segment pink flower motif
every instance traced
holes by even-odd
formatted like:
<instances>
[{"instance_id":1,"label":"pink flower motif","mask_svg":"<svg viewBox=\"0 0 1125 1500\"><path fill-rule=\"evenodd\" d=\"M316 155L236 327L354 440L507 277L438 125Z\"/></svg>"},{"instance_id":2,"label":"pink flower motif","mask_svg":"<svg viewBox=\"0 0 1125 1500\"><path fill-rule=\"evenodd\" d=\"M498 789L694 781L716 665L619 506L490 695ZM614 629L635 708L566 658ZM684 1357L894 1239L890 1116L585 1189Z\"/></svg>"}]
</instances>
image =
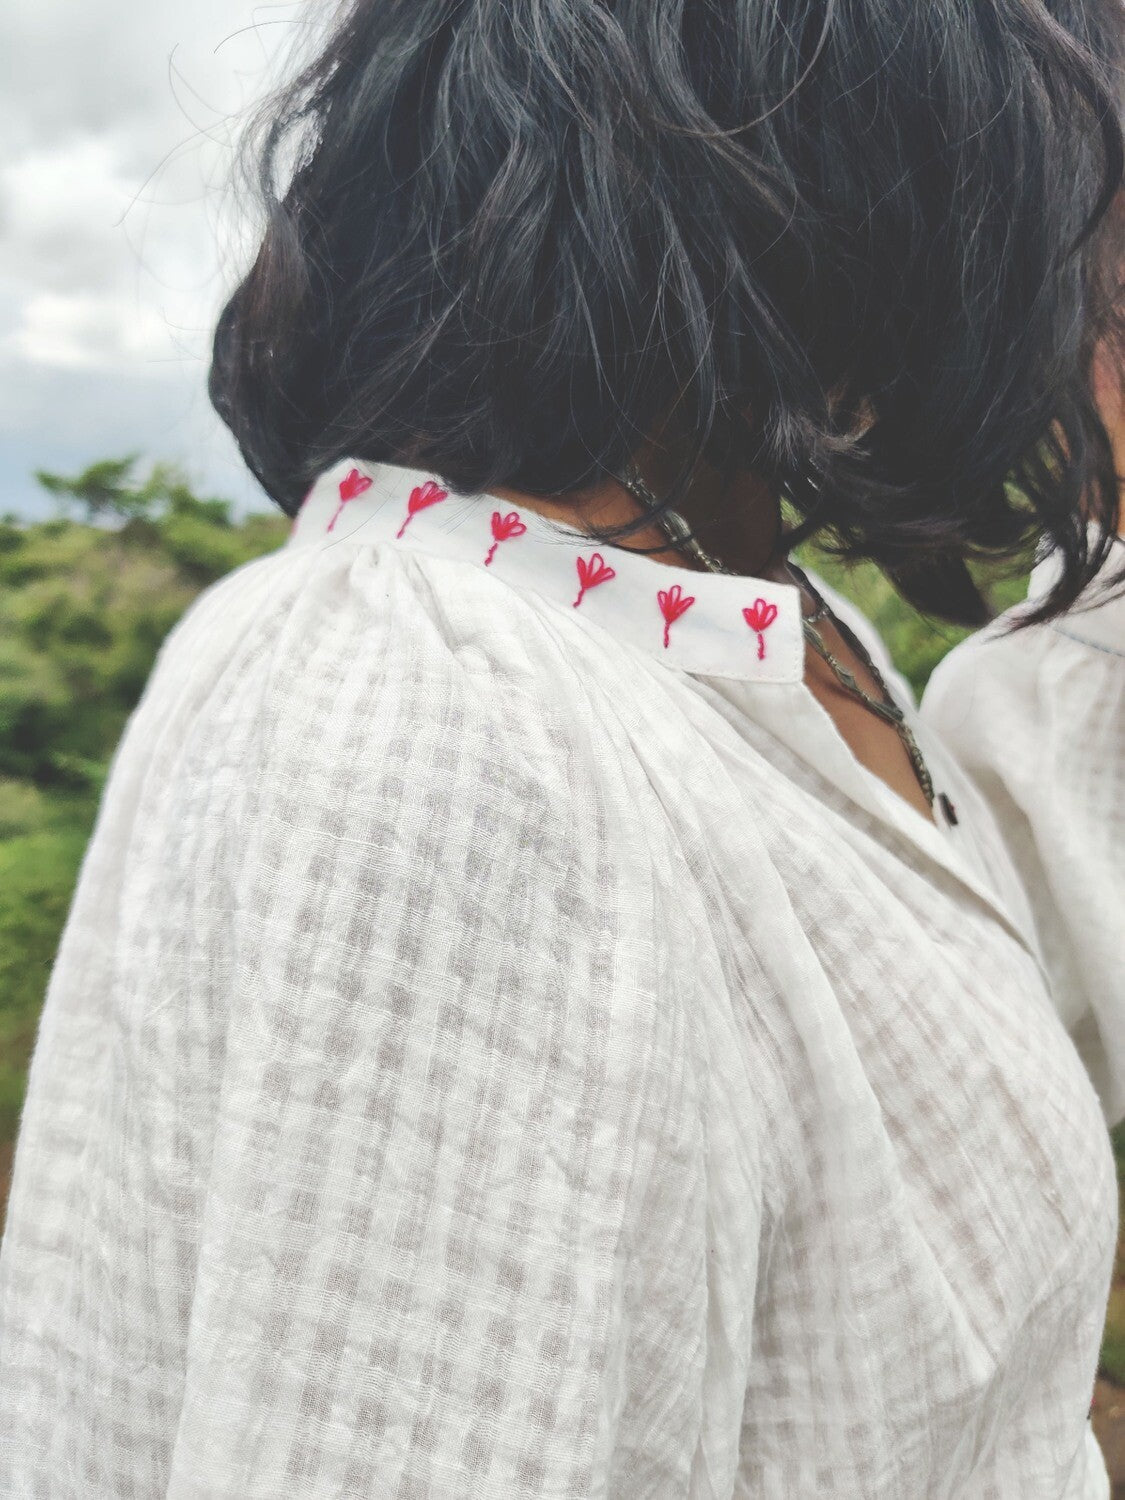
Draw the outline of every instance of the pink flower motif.
<instances>
[{"instance_id":1,"label":"pink flower motif","mask_svg":"<svg viewBox=\"0 0 1125 1500\"><path fill-rule=\"evenodd\" d=\"M670 625L680 618L695 602L694 596L683 597L681 586L677 584L667 591L658 591L657 598L665 623L663 641L665 649L669 646L669 635Z\"/></svg>"},{"instance_id":2,"label":"pink flower motif","mask_svg":"<svg viewBox=\"0 0 1125 1500\"><path fill-rule=\"evenodd\" d=\"M615 577L615 569L606 565L600 553L595 553L588 559L579 555L576 561L578 575L581 587L578 595L572 607L578 607L586 591Z\"/></svg>"},{"instance_id":3,"label":"pink flower motif","mask_svg":"<svg viewBox=\"0 0 1125 1500\"><path fill-rule=\"evenodd\" d=\"M486 566L491 563L500 542L524 534L528 528L519 518L518 512L514 511L503 517L498 511L493 511L491 518L491 527L494 540L485 559Z\"/></svg>"},{"instance_id":4,"label":"pink flower motif","mask_svg":"<svg viewBox=\"0 0 1125 1500\"><path fill-rule=\"evenodd\" d=\"M758 634L758 660L765 658L765 632L777 618L778 610L777 605L770 603L759 597L752 608L744 608L742 612L748 626Z\"/></svg>"},{"instance_id":5,"label":"pink flower motif","mask_svg":"<svg viewBox=\"0 0 1125 1500\"><path fill-rule=\"evenodd\" d=\"M416 513L447 498L448 492L441 488L436 482L431 480L413 490L408 501L408 513L395 537L401 538L407 525Z\"/></svg>"},{"instance_id":6,"label":"pink flower motif","mask_svg":"<svg viewBox=\"0 0 1125 1500\"><path fill-rule=\"evenodd\" d=\"M336 511L328 524L327 531L332 531L345 505L369 489L373 483L372 479L361 474L358 469L353 468L339 485L340 503Z\"/></svg>"}]
</instances>

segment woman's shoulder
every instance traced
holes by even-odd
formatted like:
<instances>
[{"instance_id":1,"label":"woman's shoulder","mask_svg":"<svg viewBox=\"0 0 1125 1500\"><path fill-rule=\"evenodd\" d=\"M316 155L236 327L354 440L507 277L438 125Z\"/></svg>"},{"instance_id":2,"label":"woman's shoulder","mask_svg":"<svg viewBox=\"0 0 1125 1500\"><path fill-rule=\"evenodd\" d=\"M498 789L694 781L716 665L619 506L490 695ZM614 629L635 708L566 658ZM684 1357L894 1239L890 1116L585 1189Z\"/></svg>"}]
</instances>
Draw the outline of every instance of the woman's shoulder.
<instances>
[{"instance_id":1,"label":"woman's shoulder","mask_svg":"<svg viewBox=\"0 0 1125 1500\"><path fill-rule=\"evenodd\" d=\"M1125 651L1125 592L1117 584L1125 551L1125 541L1115 537L1102 570L1064 614L1036 624L1013 628L1054 587L1061 566L1055 554L1039 558L1031 573L1024 599L1002 611L994 620L953 647L932 672L924 697L923 714L945 728L963 731L973 717L989 723L1000 744L1008 736L1008 719L1014 715L1041 719L1046 702L1061 702L1063 694L1076 693L1090 699L1097 696L1096 679L1118 680ZM1079 724L1072 713L1053 715L1058 727L1076 730Z\"/></svg>"},{"instance_id":2,"label":"woman's shoulder","mask_svg":"<svg viewBox=\"0 0 1125 1500\"><path fill-rule=\"evenodd\" d=\"M352 683L354 690L432 685L444 678L467 688L475 682L496 691L515 688L557 699L568 688L565 675L544 680L544 658L567 650L568 642L581 634L561 612L459 559L401 550L380 541L365 547L306 549L282 548L239 566L198 595L165 639L156 666L166 677L257 669L266 672L273 691L297 691L304 681Z\"/></svg>"},{"instance_id":3,"label":"woman's shoulder","mask_svg":"<svg viewBox=\"0 0 1125 1500\"><path fill-rule=\"evenodd\" d=\"M542 833L546 824L597 844L598 808L627 796L622 768L607 738L613 734L590 690L604 657L583 627L564 613L458 560L375 545L366 548L282 549L244 565L200 595L165 640L129 733L135 739L173 733L196 765L225 764L255 785L254 798L285 786L307 811L318 798L327 817L334 797L354 807L367 796L398 796L404 816L441 798L459 801L465 813Z\"/></svg>"},{"instance_id":4,"label":"woman's shoulder","mask_svg":"<svg viewBox=\"0 0 1125 1500\"><path fill-rule=\"evenodd\" d=\"M639 801L644 776L620 758L565 658L568 642L531 602L462 563L375 546L296 555L284 549L245 567L202 597L158 669L148 726L136 754L150 759L154 737L168 841L216 851L210 863L234 910L256 924L277 897L337 954L370 908L379 907L386 929L401 932L403 971L411 944L448 956L447 982L481 945L564 974L592 967L662 973L674 913L663 911L666 854ZM674 1019L648 983L617 999L620 1021L662 1038ZM362 943L331 960L349 973L366 962ZM588 1005L567 1024L577 1037L602 1020Z\"/></svg>"},{"instance_id":5,"label":"woman's shoulder","mask_svg":"<svg viewBox=\"0 0 1125 1500\"><path fill-rule=\"evenodd\" d=\"M570 869L566 890L601 889L602 897L659 908L654 891L683 890L683 847L708 786L702 770L733 754L741 768L737 791L727 792L739 814L773 826L792 802L784 780L765 756L699 694L695 683L567 609L464 561L378 542L367 546L287 548L240 568L198 599L167 643L148 691L147 729L173 739L205 777L219 764L240 793L246 829L299 816L304 827L379 839L378 828L427 840L452 834L486 854L525 861L529 872Z\"/></svg>"}]
</instances>

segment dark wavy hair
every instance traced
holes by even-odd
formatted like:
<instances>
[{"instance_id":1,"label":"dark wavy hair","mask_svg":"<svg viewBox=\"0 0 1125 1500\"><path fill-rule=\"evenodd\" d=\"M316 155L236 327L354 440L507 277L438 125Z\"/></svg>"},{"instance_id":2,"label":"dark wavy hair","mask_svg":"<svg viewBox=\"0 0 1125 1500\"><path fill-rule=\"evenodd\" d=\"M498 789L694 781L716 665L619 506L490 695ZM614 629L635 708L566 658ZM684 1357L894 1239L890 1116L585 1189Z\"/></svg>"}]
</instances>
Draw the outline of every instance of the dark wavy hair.
<instances>
[{"instance_id":1,"label":"dark wavy hair","mask_svg":"<svg viewBox=\"0 0 1125 1500\"><path fill-rule=\"evenodd\" d=\"M321 53L270 101L247 140L267 219L257 259L221 314L215 339L210 395L264 489L292 516L315 476L344 456L430 469L462 495L506 487L562 501L617 473L672 413L686 437L682 469L664 504L680 504L701 462L762 475L792 507L791 546L810 538L846 559L873 559L917 608L953 622L978 625L991 616L967 563L1026 557L1031 541L1063 557L1060 580L1030 622L1065 610L1106 562L1120 506L1110 438L1093 396L1094 348L1125 371L1122 287L1124 10L1120 0L378 0L350 0L335 18ZM596 533L611 542L632 534L643 521Z\"/></svg>"}]
</instances>

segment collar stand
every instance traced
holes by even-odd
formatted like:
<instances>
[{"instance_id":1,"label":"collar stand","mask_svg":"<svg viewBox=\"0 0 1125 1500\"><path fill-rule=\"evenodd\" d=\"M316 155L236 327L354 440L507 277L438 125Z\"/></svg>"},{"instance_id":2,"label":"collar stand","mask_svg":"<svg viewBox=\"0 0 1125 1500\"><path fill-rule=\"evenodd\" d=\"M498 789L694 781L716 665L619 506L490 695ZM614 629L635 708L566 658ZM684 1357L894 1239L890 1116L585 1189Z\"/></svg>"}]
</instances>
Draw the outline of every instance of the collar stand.
<instances>
[{"instance_id":1,"label":"collar stand","mask_svg":"<svg viewBox=\"0 0 1125 1500\"><path fill-rule=\"evenodd\" d=\"M669 565L622 547L604 547L577 529L490 495L462 496L451 491L433 472L346 460L324 473L305 496L286 547L386 544L410 551L427 552L471 562L512 586L548 598L673 667L688 673L766 683L798 683L804 679L804 646L799 588L747 575L712 574Z\"/></svg>"}]
</instances>

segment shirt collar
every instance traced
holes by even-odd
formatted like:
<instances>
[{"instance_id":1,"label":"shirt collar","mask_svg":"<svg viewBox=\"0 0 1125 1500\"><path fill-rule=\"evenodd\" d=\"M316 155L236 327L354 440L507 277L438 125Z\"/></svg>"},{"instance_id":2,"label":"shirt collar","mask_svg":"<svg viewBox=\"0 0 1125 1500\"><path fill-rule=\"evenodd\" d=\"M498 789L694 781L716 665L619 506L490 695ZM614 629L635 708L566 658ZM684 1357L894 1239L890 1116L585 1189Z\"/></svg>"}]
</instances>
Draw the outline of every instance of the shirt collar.
<instances>
[{"instance_id":1,"label":"shirt collar","mask_svg":"<svg viewBox=\"0 0 1125 1500\"><path fill-rule=\"evenodd\" d=\"M626 549L597 543L577 529L487 494L458 496L431 471L351 461L336 464L314 483L295 519L286 547L382 543L402 550L431 553L470 562L509 585L538 594L678 669L695 674L777 684L803 681L804 647L800 589L754 576L705 573L669 565Z\"/></svg>"}]
</instances>

